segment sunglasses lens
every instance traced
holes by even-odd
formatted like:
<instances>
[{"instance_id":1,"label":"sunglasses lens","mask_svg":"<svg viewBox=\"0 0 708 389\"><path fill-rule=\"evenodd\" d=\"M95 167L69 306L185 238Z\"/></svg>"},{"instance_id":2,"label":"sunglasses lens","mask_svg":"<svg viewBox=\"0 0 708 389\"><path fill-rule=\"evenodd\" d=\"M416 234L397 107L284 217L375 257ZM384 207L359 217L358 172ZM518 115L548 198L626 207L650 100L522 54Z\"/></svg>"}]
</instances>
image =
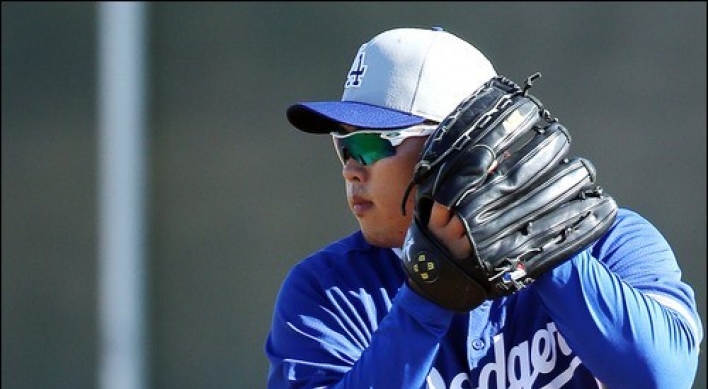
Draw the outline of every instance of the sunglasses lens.
<instances>
[{"instance_id":1,"label":"sunglasses lens","mask_svg":"<svg viewBox=\"0 0 708 389\"><path fill-rule=\"evenodd\" d=\"M379 134L371 133L356 133L342 138L335 138L335 142L338 154L342 162L346 162L351 157L364 166L370 165L383 158L395 155L395 149L388 140L382 139Z\"/></svg>"}]
</instances>

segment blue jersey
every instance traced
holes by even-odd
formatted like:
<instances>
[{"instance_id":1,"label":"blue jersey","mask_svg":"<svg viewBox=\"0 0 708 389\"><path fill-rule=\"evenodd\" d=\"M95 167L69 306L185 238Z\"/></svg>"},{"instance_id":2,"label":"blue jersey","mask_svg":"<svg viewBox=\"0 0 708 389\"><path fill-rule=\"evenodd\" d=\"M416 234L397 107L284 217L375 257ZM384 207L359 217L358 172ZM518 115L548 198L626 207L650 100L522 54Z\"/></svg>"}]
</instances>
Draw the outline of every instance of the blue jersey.
<instances>
[{"instance_id":1,"label":"blue jersey","mask_svg":"<svg viewBox=\"0 0 708 389\"><path fill-rule=\"evenodd\" d=\"M283 283L276 302L272 325L264 350L270 362L268 388L457 389L649 388L690 389L697 369L699 347L703 334L692 289L681 280L681 273L671 248L656 228L633 211L621 209L613 226L602 238L516 294L485 303L466 314L455 314L421 297L405 285L405 275L397 251L368 245L359 231L320 250L293 267Z\"/></svg>"}]
</instances>

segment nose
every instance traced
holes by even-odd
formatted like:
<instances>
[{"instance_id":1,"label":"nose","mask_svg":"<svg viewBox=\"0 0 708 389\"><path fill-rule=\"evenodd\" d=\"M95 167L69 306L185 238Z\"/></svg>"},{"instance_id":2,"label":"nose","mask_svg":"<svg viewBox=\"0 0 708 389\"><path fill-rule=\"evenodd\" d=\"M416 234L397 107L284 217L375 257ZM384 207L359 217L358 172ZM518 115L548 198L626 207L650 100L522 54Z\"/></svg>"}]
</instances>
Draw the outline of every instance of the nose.
<instances>
[{"instance_id":1,"label":"nose","mask_svg":"<svg viewBox=\"0 0 708 389\"><path fill-rule=\"evenodd\" d=\"M365 180L366 174L366 168L353 158L348 158L344 164L342 170L342 175L346 181L356 181L360 182Z\"/></svg>"}]
</instances>

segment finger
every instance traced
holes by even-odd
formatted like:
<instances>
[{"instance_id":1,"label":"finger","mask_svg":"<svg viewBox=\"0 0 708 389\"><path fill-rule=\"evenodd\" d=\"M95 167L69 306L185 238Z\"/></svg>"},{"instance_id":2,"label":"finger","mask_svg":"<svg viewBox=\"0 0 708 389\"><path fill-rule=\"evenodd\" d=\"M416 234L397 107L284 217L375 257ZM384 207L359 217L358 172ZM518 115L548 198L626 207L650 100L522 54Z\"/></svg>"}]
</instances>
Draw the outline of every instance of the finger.
<instances>
[{"instance_id":1,"label":"finger","mask_svg":"<svg viewBox=\"0 0 708 389\"><path fill-rule=\"evenodd\" d=\"M454 214L447 208L441 204L436 201L433 205L429 222L429 227L440 229L442 229L449 224Z\"/></svg>"},{"instance_id":2,"label":"finger","mask_svg":"<svg viewBox=\"0 0 708 389\"><path fill-rule=\"evenodd\" d=\"M435 203L432 210L429 226L429 230L441 244L447 248L454 258L468 258L471 252L471 244L467 235L465 226L459 217L441 204Z\"/></svg>"}]
</instances>

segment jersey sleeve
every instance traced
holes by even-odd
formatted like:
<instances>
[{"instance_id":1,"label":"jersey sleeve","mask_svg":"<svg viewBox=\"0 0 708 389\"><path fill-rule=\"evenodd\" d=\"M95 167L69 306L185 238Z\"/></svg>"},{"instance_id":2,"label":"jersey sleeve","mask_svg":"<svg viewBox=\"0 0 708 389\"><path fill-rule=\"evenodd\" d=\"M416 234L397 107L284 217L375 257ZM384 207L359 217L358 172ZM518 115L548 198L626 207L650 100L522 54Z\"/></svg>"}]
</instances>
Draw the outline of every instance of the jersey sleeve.
<instances>
[{"instance_id":1,"label":"jersey sleeve","mask_svg":"<svg viewBox=\"0 0 708 389\"><path fill-rule=\"evenodd\" d=\"M423 299L404 284L385 310L373 302L375 297L332 285L323 285L322 276L303 266L295 266L284 281L277 299L271 329L266 342L266 354L270 363L268 389L297 388L359 388L382 387L394 389L422 388L435 358L440 340L447 330L454 314Z\"/></svg>"},{"instance_id":2,"label":"jersey sleeve","mask_svg":"<svg viewBox=\"0 0 708 389\"><path fill-rule=\"evenodd\" d=\"M669 244L656 228L645 219L634 212L621 209L613 227L591 247L538 279L534 288L544 307L567 342L593 374L608 387L622 387L687 389L691 387L697 370L699 346L703 336L701 324L696 308L693 290L681 280L681 271Z\"/></svg>"}]
</instances>

